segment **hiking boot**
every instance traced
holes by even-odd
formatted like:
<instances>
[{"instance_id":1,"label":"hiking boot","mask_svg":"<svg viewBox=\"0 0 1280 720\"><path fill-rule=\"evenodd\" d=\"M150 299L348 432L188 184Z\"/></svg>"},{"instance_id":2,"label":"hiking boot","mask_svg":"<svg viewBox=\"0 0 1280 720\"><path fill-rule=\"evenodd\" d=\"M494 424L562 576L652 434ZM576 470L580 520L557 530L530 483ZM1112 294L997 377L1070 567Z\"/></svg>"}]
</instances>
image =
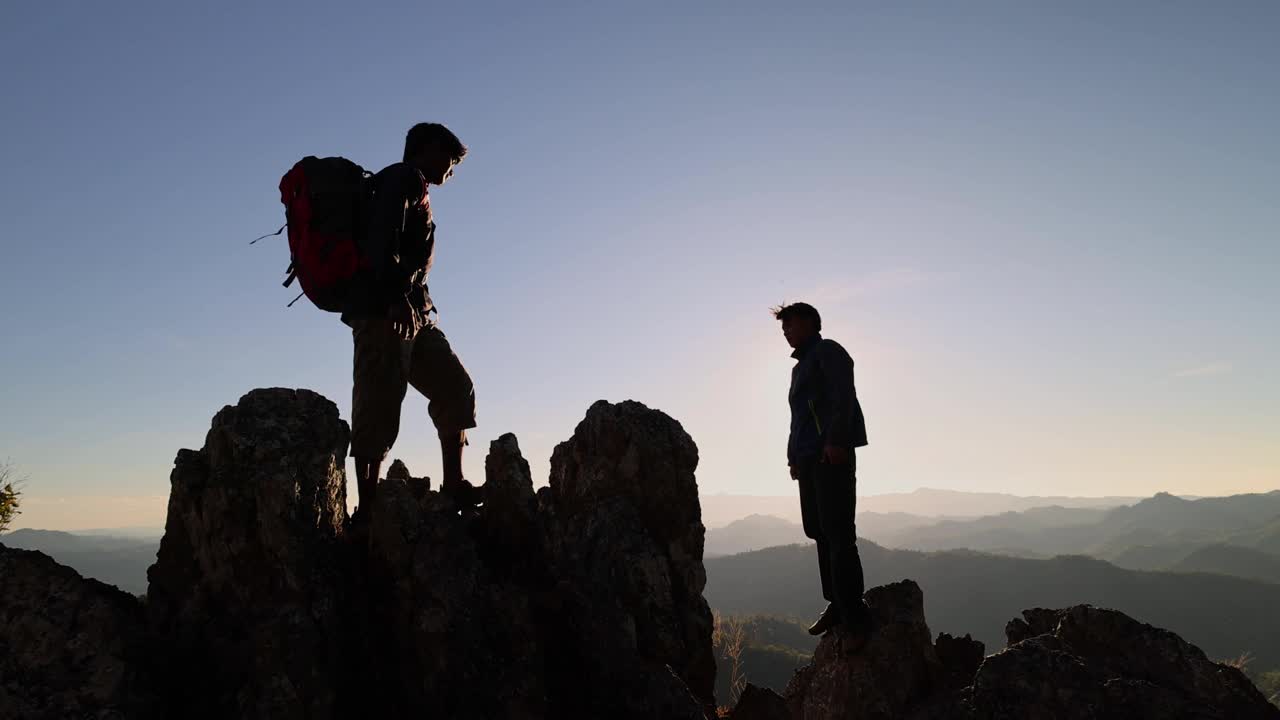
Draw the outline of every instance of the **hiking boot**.
<instances>
[{"instance_id":1,"label":"hiking boot","mask_svg":"<svg viewBox=\"0 0 1280 720\"><path fill-rule=\"evenodd\" d=\"M833 603L829 603L820 618L808 628L808 634L815 636L820 636L841 623L841 620L839 612Z\"/></svg>"},{"instance_id":2,"label":"hiking boot","mask_svg":"<svg viewBox=\"0 0 1280 720\"><path fill-rule=\"evenodd\" d=\"M482 502L480 489L474 486L468 481L464 479L446 479L442 484L440 490L441 494L450 499L457 506L464 509L473 508Z\"/></svg>"}]
</instances>

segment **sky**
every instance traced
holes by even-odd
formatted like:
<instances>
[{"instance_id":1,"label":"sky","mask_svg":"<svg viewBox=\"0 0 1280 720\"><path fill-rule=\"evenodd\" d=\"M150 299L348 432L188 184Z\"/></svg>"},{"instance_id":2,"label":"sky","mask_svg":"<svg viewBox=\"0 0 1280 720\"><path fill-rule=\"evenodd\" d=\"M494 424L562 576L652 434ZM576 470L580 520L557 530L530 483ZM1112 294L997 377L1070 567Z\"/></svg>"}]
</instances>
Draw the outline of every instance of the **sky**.
<instances>
[{"instance_id":1,"label":"sky","mask_svg":"<svg viewBox=\"0 0 1280 720\"><path fill-rule=\"evenodd\" d=\"M851 351L871 444L857 453L862 495L930 487L1043 495L1227 494L1280 488L1280 93L1280 4L1266 2L1005 3L366 3L5 3L0 9L0 328L0 457L26 478L23 526L65 529L161 525L176 450L201 447L213 413L257 386L311 387L350 414L351 332L280 285L288 258L283 239L247 243L284 222L277 181L303 155L343 155L375 170L400 158L405 130L417 121L445 122L472 150L449 183L432 191L439 241L430 285L446 333L476 381L480 414L464 469L478 482L489 441L514 431L540 485L546 483L549 456L596 399L636 399L676 417L699 444L701 492L783 496L794 491L784 465L790 356L769 306L804 299L823 312L825 333ZM423 399L410 393L395 456L416 473L439 477L439 452Z\"/></svg>"}]
</instances>

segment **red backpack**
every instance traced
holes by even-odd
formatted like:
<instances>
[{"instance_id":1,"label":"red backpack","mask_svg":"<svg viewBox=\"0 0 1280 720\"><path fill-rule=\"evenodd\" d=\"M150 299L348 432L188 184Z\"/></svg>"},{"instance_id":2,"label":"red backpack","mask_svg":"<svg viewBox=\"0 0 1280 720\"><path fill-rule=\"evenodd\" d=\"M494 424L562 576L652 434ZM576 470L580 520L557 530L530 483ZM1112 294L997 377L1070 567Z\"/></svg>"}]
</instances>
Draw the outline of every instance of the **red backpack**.
<instances>
[{"instance_id":1,"label":"red backpack","mask_svg":"<svg viewBox=\"0 0 1280 720\"><path fill-rule=\"evenodd\" d=\"M370 174L354 162L341 157L320 158L308 156L296 163L280 180L281 201L285 207L291 260L284 286L289 287L296 277L303 293L320 309L340 313L345 309L347 293L357 272L369 264L360 254L360 238L364 232L371 193Z\"/></svg>"}]
</instances>

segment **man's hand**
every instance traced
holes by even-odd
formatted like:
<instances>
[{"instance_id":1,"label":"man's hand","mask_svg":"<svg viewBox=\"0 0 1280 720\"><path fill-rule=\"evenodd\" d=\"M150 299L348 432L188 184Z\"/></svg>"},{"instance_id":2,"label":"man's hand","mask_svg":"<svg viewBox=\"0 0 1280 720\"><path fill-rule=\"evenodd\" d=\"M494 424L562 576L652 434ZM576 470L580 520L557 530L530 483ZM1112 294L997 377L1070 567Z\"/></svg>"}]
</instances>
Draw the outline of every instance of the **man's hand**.
<instances>
[{"instance_id":1,"label":"man's hand","mask_svg":"<svg viewBox=\"0 0 1280 720\"><path fill-rule=\"evenodd\" d=\"M388 311L388 316L391 321L393 330L397 335L406 340L411 339L416 331L415 315L408 300L404 299L393 304Z\"/></svg>"},{"instance_id":2,"label":"man's hand","mask_svg":"<svg viewBox=\"0 0 1280 720\"><path fill-rule=\"evenodd\" d=\"M823 452L823 462L829 464L837 465L846 463L849 458L849 451L847 447L832 445L825 445Z\"/></svg>"},{"instance_id":3,"label":"man's hand","mask_svg":"<svg viewBox=\"0 0 1280 720\"><path fill-rule=\"evenodd\" d=\"M795 465L789 465L789 469L791 478L795 481L799 479L799 468Z\"/></svg>"}]
</instances>

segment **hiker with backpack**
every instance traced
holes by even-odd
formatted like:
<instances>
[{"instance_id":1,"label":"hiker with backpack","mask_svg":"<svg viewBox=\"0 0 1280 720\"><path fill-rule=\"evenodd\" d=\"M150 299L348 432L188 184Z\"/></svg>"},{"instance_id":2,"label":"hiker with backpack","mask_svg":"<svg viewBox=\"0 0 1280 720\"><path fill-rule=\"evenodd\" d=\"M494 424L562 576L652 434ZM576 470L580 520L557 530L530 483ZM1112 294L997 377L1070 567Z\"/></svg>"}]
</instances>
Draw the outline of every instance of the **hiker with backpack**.
<instances>
[{"instance_id":1,"label":"hiker with backpack","mask_svg":"<svg viewBox=\"0 0 1280 720\"><path fill-rule=\"evenodd\" d=\"M815 541L823 596L829 603L819 619L808 630L816 636L842 625L849 632L847 650L856 650L866 643L872 629L871 615L863 599L864 575L856 543L855 515L856 499L856 448L868 444L864 419L854 384L853 361L839 342L821 337L821 316L814 307L802 302L777 307L773 311L795 360L788 397L791 417L787 454L791 477L798 482L804 534Z\"/></svg>"},{"instance_id":2,"label":"hiker with backpack","mask_svg":"<svg viewBox=\"0 0 1280 720\"><path fill-rule=\"evenodd\" d=\"M355 462L358 504L353 523L369 521L382 464L398 435L402 402L410 385L429 400L428 411L440 439L443 470L440 490L461 506L475 505L478 491L463 478L462 461L467 429L475 427L475 396L472 380L435 321L436 309L428 293L427 280L434 256L435 227L427 188L446 182L468 149L442 124L420 122L407 132L403 160L372 176L344 158L304 158L281 181L282 201L286 204L292 262L289 283L297 276L305 294L320 308L341 313L341 320L352 329L354 349L350 452Z\"/></svg>"}]
</instances>

